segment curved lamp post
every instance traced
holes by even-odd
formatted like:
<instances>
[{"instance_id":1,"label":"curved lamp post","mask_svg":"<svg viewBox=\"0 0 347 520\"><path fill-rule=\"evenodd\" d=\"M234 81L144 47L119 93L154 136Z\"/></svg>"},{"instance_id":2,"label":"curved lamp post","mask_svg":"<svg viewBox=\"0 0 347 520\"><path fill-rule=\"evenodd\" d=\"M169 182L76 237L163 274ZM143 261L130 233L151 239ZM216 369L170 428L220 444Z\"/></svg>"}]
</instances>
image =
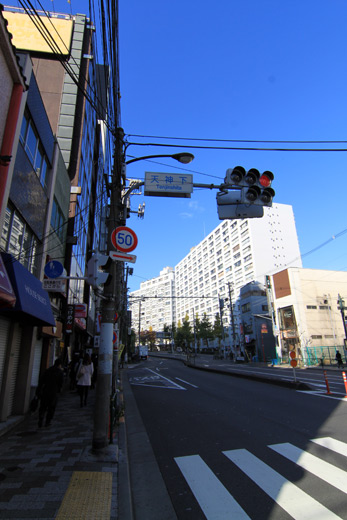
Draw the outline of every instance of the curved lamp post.
<instances>
[{"instance_id":1,"label":"curved lamp post","mask_svg":"<svg viewBox=\"0 0 347 520\"><path fill-rule=\"evenodd\" d=\"M171 154L149 155L131 159L125 162L125 164L129 164L137 161L155 158L172 158L184 164L188 164L193 161L194 157L194 155L190 153L186 152L181 152L183 153Z\"/></svg>"}]
</instances>

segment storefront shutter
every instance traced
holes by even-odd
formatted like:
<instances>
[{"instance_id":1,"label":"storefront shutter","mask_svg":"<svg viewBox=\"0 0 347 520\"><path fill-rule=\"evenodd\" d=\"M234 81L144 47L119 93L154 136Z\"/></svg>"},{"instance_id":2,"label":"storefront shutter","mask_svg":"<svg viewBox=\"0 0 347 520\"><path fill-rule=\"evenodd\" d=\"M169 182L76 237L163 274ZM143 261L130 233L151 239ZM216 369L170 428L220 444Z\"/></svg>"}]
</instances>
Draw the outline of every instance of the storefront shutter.
<instances>
[{"instance_id":1,"label":"storefront shutter","mask_svg":"<svg viewBox=\"0 0 347 520\"><path fill-rule=\"evenodd\" d=\"M37 341L35 345L34 356L33 367L31 383L31 387L37 387L38 385L39 379L40 367L42 351L42 339Z\"/></svg>"},{"instance_id":2,"label":"storefront shutter","mask_svg":"<svg viewBox=\"0 0 347 520\"><path fill-rule=\"evenodd\" d=\"M16 330L14 336L14 340L12 345L13 363L13 368L11 376L10 386L9 393L9 403L8 416L12 415L12 412L15 392L17 377L18 368L20 355L20 350L22 335L22 331L16 323Z\"/></svg>"},{"instance_id":3,"label":"storefront shutter","mask_svg":"<svg viewBox=\"0 0 347 520\"><path fill-rule=\"evenodd\" d=\"M10 321L4 317L0 317L0 387L1 389L5 360L6 352L10 327Z\"/></svg>"}]
</instances>

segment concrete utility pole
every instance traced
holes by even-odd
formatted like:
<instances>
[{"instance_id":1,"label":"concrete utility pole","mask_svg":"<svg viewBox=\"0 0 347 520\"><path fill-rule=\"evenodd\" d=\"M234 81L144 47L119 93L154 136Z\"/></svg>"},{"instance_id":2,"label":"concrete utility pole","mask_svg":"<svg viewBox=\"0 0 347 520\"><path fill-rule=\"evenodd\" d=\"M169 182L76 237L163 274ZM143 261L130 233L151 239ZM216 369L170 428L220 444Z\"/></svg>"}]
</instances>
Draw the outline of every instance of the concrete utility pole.
<instances>
[{"instance_id":1,"label":"concrete utility pole","mask_svg":"<svg viewBox=\"0 0 347 520\"><path fill-rule=\"evenodd\" d=\"M338 295L338 302L341 314L344 329L345 335L345 339L344 341L345 345L345 349L347 345L347 328L345 318L345 302L340 295L339 293Z\"/></svg>"},{"instance_id":2,"label":"concrete utility pole","mask_svg":"<svg viewBox=\"0 0 347 520\"><path fill-rule=\"evenodd\" d=\"M231 284L232 283L228 282L228 289L230 305L230 315L232 330L233 343L233 347L235 358L236 356L236 348L235 331L234 316L233 309L233 305L231 293Z\"/></svg>"},{"instance_id":3,"label":"concrete utility pole","mask_svg":"<svg viewBox=\"0 0 347 520\"><path fill-rule=\"evenodd\" d=\"M98 378L96 388L96 397L94 413L93 450L99 450L105 448L109 443L108 435L110 404L110 400L112 391L116 392L117 378L117 371L118 359L115 360L115 369L116 375L114 379L114 388L112 388L113 364L113 335L115 319L115 315L119 308L121 276L123 271L123 266L121 262L113 261L109 260L109 268L108 266L109 277L104 286L104 290L102 302L100 340L98 366ZM113 249L111 238L112 231L123 222L122 192L123 150L123 145L124 133L123 129L118 128L115 143L115 150L113 171L111 189L111 197L110 214L108 222L108 252Z\"/></svg>"}]
</instances>

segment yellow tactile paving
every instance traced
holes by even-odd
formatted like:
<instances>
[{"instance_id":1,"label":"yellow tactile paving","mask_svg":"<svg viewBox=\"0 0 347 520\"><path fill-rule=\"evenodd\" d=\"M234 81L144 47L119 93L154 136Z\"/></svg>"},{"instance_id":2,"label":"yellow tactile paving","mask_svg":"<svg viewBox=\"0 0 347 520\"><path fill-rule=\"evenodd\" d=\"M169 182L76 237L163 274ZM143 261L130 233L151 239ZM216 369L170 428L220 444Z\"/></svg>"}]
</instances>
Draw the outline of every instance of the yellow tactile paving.
<instances>
[{"instance_id":1,"label":"yellow tactile paving","mask_svg":"<svg viewBox=\"0 0 347 520\"><path fill-rule=\"evenodd\" d=\"M112 472L74 472L71 478L69 486L65 494L57 515L55 520L109 520L111 511L112 487Z\"/></svg>"}]
</instances>

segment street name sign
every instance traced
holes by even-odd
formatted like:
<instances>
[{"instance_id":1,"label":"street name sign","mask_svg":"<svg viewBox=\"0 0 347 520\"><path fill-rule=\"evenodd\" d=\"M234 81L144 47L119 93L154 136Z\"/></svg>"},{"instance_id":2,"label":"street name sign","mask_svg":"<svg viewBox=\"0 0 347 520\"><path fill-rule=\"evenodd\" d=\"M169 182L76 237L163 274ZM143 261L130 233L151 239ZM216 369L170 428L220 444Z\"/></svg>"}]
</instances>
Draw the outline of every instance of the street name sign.
<instances>
[{"instance_id":1,"label":"street name sign","mask_svg":"<svg viewBox=\"0 0 347 520\"><path fill-rule=\"evenodd\" d=\"M167 197L190 198L193 191L193 175L189 174L175 174L151 172L145 172L144 195Z\"/></svg>"}]
</instances>

